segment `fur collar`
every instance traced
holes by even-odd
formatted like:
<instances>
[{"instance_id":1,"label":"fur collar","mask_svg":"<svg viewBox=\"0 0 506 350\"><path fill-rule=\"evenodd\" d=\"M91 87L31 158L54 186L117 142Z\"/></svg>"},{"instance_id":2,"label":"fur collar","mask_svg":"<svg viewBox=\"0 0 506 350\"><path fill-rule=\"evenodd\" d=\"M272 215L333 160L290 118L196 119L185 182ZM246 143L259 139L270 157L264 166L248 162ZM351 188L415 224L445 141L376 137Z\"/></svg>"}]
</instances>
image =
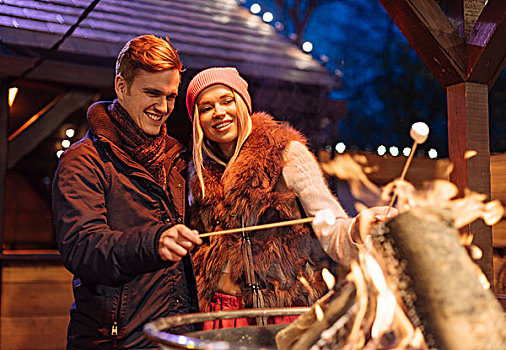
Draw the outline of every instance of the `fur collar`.
<instances>
[{"instance_id":1,"label":"fur collar","mask_svg":"<svg viewBox=\"0 0 506 350\"><path fill-rule=\"evenodd\" d=\"M206 197L202 198L198 180L195 176L191 181L193 196L191 211L191 225L203 233L217 230L299 218L304 214L298 205L295 193L287 187L282 176L284 162L283 155L286 148L291 141L305 142L304 138L296 131L287 125L276 121L266 113L256 113L252 116L253 128L234 163L224 174L224 167L209 159L204 164L203 176L206 187ZM256 278L264 296L266 307L309 306L325 292L326 288L319 272L323 266L329 267L329 260L308 225L298 225L288 227L250 232ZM214 292L219 290L218 282L224 267L228 266L231 280L240 285L246 308L251 306L251 291L245 284L243 278L243 261L241 249L241 234L233 235L213 236L208 242L199 247L194 256L195 269L201 307L201 311L208 311L210 302ZM311 287L302 285L300 279L303 275Z\"/></svg>"},{"instance_id":2,"label":"fur collar","mask_svg":"<svg viewBox=\"0 0 506 350\"><path fill-rule=\"evenodd\" d=\"M201 189L197 179L193 177L191 186L192 194L199 199L203 205L213 206L220 202L220 207L216 208L218 212L225 212L235 220L225 217L217 218L222 222L228 222L231 227L240 227L244 222L238 222L237 218L245 218L244 226L256 225L263 212L276 200L277 193L274 188L280 179L283 163L283 152L291 141L298 141L306 145L306 139L297 131L285 123L279 122L266 113L253 113L252 118L252 132L244 143L237 159L223 175L224 167L208 158L204 161L203 177L206 188L206 197L202 199Z\"/></svg>"}]
</instances>

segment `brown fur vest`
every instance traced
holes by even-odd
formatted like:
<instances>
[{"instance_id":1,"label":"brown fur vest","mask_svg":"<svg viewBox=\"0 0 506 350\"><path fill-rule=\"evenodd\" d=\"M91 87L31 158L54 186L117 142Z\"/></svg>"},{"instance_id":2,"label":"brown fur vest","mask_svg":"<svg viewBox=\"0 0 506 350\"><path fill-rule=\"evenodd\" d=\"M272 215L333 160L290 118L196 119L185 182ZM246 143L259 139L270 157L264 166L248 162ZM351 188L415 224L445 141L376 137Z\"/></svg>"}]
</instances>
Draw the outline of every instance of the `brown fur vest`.
<instances>
[{"instance_id":1,"label":"brown fur vest","mask_svg":"<svg viewBox=\"0 0 506 350\"><path fill-rule=\"evenodd\" d=\"M237 159L224 176L222 166L209 159L205 161L203 175L207 193L203 199L197 177L192 177L191 184L193 199L191 209L191 225L201 232L210 232L218 230L295 219L304 215L294 192L286 187L282 174L282 169L284 164L283 153L290 142L295 140L305 144L305 139L291 127L276 121L270 116L264 113L256 113L252 115L253 127L252 132L244 144ZM325 292L326 288L321 276L321 269L326 266L332 269L330 259L322 249L310 226L306 224L250 232L256 278L264 296L265 307L309 306ZM245 307L252 307L252 290L246 286L243 275L243 259L241 249L241 233L210 237L194 254L194 261L201 309L202 313L209 310L209 304L214 293L222 270L228 261L232 280L241 287ZM309 286L304 286L300 280L302 276L309 282Z\"/></svg>"}]
</instances>

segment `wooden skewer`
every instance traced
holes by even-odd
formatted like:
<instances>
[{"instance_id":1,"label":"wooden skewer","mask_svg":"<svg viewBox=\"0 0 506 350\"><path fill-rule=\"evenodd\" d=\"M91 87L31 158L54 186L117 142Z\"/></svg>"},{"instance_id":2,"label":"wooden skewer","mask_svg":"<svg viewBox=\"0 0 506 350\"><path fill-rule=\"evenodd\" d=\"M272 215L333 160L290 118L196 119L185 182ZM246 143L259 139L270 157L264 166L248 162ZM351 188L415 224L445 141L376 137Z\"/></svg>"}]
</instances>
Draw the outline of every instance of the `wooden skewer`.
<instances>
[{"instance_id":1,"label":"wooden skewer","mask_svg":"<svg viewBox=\"0 0 506 350\"><path fill-rule=\"evenodd\" d=\"M409 156L405 164L399 180L398 179L399 182L403 181L409 167L414 154L418 143L415 141ZM388 216L389 212L392 207L397 195L398 186L395 186L394 191L394 193L391 200L386 213L385 216Z\"/></svg>"},{"instance_id":2,"label":"wooden skewer","mask_svg":"<svg viewBox=\"0 0 506 350\"><path fill-rule=\"evenodd\" d=\"M415 141L409 156L404 166L399 182L403 181L415 152L417 145L425 142L428 136L429 132L429 128L425 123L421 122L416 122L411 126L410 133L411 138ZM393 195L389 205L385 216L388 216L389 212L392 207L395 200L397 196L398 186L395 186Z\"/></svg>"},{"instance_id":3,"label":"wooden skewer","mask_svg":"<svg viewBox=\"0 0 506 350\"><path fill-rule=\"evenodd\" d=\"M243 228L230 229L219 231L207 233L200 234L199 237L206 237L218 235L237 233L242 233L242 232L259 230L272 228L299 224L308 223L313 221L314 217L307 217L309 218L304 218L285 221L260 225L243 227Z\"/></svg>"}]
</instances>

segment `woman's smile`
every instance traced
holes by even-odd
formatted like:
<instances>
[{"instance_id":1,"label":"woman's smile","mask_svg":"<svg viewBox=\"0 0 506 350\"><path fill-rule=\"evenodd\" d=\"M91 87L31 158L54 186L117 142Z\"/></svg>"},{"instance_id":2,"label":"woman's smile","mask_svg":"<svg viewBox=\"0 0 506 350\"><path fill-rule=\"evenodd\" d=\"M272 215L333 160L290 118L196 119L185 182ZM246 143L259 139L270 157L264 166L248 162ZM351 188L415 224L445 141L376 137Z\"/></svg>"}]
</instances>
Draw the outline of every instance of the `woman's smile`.
<instances>
[{"instance_id":1,"label":"woman's smile","mask_svg":"<svg viewBox=\"0 0 506 350\"><path fill-rule=\"evenodd\" d=\"M233 153L238 138L237 109L233 92L230 88L220 84L216 84L208 87L201 92L196 103L199 113L199 118L202 130L206 138L217 143L219 148L226 157L230 157Z\"/></svg>"},{"instance_id":2,"label":"woman's smile","mask_svg":"<svg viewBox=\"0 0 506 350\"><path fill-rule=\"evenodd\" d=\"M228 126L229 128L233 122L232 120L226 120L228 121L223 121L218 123L215 125L213 125L213 128L217 130L222 132L228 130Z\"/></svg>"}]
</instances>

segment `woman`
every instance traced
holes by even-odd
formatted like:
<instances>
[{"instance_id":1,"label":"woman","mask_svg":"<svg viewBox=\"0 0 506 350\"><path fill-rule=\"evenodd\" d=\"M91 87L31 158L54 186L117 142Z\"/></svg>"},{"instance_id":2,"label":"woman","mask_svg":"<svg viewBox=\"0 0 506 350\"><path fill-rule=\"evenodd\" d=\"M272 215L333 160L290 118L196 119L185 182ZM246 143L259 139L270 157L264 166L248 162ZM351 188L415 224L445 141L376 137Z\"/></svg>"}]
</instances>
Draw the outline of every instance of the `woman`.
<instances>
[{"instance_id":1,"label":"woman","mask_svg":"<svg viewBox=\"0 0 506 350\"><path fill-rule=\"evenodd\" d=\"M191 224L201 233L313 216L322 209L330 209L338 220L330 229L313 231L309 224L283 227L245 233L213 236L196 251L194 258L201 312L258 307L310 306L327 290L320 272L325 267L332 269L337 262L346 266L357 253L356 240L360 239L354 224L328 189L316 160L305 145L306 141L301 134L289 126L278 122L266 113L252 113L252 106L247 84L234 67L208 68L195 76L188 86L186 101L189 114L193 122L193 149L194 172L191 182ZM204 329L234 327L250 324L250 319L205 322ZM268 323L289 323L292 317L270 319Z\"/></svg>"}]
</instances>

